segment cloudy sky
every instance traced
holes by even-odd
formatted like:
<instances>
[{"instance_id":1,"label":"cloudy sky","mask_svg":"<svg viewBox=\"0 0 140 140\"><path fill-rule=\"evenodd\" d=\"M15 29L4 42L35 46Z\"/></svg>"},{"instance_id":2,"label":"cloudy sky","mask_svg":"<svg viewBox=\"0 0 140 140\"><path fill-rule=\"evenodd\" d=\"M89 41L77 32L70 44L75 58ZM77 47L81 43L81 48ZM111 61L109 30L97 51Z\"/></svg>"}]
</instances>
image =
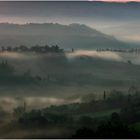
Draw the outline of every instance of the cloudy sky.
<instances>
[{"instance_id":1,"label":"cloudy sky","mask_svg":"<svg viewBox=\"0 0 140 140\"><path fill-rule=\"evenodd\" d=\"M36 23L52 22L56 23L65 24L77 23L84 24L108 34L112 35L118 38L123 40L140 42L140 8L140 3L110 3L98 2L94 2L94 0L89 0L91 1L83 2L30 2L0 2L0 22L16 23L20 24L31 23L29 22Z\"/></svg>"}]
</instances>

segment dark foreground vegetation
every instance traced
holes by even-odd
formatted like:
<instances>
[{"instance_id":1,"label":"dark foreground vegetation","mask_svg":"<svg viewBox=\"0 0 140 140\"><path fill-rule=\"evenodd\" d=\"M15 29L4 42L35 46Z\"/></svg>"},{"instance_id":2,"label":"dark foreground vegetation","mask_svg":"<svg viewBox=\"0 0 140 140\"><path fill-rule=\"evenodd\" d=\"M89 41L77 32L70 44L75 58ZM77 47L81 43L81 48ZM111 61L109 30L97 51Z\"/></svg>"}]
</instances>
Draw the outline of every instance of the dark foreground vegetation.
<instances>
[{"instance_id":1,"label":"dark foreground vegetation","mask_svg":"<svg viewBox=\"0 0 140 140\"><path fill-rule=\"evenodd\" d=\"M129 89L127 94L120 91L114 90L109 93L104 92L102 99L97 100L93 100L89 102L78 103L68 104L57 106L51 106L46 108L38 109L31 109L33 110L28 109L28 105L24 102L23 106L20 106L14 109L10 120L4 125L1 124L0 137L3 138L140 138L140 91L134 86ZM1 115L6 116L6 113L1 111Z\"/></svg>"},{"instance_id":2,"label":"dark foreground vegetation","mask_svg":"<svg viewBox=\"0 0 140 140\"><path fill-rule=\"evenodd\" d=\"M101 98L94 98L94 94L90 94L84 97L80 94L84 98L80 102L69 104L65 104L57 106L55 105L46 108L36 109L31 109L28 104L29 103L24 102L22 106L17 107L10 113L0 109L0 138L140 138L140 90L135 86L131 86L127 92L122 90L120 90L115 87L116 90L109 91L109 92L104 88L106 84L111 88L115 85L119 86L124 84L131 85L133 81L134 85L139 85L139 66L131 65L127 63L106 61L91 58L83 56L78 57L75 61L68 61L63 53L59 53L62 55L56 55L57 52L61 52L58 46L53 47L46 47L46 51L43 47L40 52L40 47L31 48L36 50L37 55L41 55L45 51L54 55L44 57L39 62L40 64L43 60L45 61L42 66L41 69L47 64L47 68L44 68L45 76L40 76L39 71L36 75L32 75L32 71L28 70L23 71L19 74L17 70L14 65L5 59L0 62L0 87L18 86L22 89L24 85L28 87L33 86L40 86L43 88L52 85L54 88L54 85L81 85L79 86L89 85L93 86L93 90L96 85L102 85L102 89L105 89L105 90L101 96ZM26 48L22 46L20 51L22 52L31 51ZM14 51L10 49L5 51ZM65 95L65 91L61 90ZM47 72L48 68L51 70ZM10 94L11 90L7 92ZM120 72L120 66L122 69ZM23 100L21 100L22 105Z\"/></svg>"}]
</instances>

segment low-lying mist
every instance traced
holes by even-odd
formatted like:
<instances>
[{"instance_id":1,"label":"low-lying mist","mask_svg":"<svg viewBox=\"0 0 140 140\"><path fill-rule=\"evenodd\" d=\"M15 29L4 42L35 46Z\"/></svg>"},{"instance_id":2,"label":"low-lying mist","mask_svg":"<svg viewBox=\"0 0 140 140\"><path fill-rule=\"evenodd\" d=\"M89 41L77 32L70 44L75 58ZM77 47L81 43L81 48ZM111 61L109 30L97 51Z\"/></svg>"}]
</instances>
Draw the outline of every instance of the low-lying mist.
<instances>
[{"instance_id":1,"label":"low-lying mist","mask_svg":"<svg viewBox=\"0 0 140 140\"><path fill-rule=\"evenodd\" d=\"M93 50L94 51L88 50L77 50L77 51L69 53L66 53L66 55L69 60L73 60L78 57L83 57L81 56L85 57L98 58L98 59L107 60L122 62L128 62L126 61L131 60L133 63L134 64L140 65L140 54L132 53L115 52L108 51L104 51L100 52Z\"/></svg>"},{"instance_id":2,"label":"low-lying mist","mask_svg":"<svg viewBox=\"0 0 140 140\"><path fill-rule=\"evenodd\" d=\"M51 105L57 105L66 104L70 103L81 102L80 99L77 99L73 100L60 98L50 97L21 97L23 98L19 97L1 97L0 100L0 108L4 110L10 112L14 110L12 109L19 107L19 106L23 107L25 102L26 106L27 111L28 110L33 109L38 109L47 107Z\"/></svg>"},{"instance_id":3,"label":"low-lying mist","mask_svg":"<svg viewBox=\"0 0 140 140\"><path fill-rule=\"evenodd\" d=\"M73 52L66 52L65 55L67 60L74 60L78 57L87 57L96 58L104 60L109 60L113 61L126 62L129 60L133 61L134 64L140 64L140 55L133 53L128 53L114 52L106 51L100 52L93 50L77 50ZM0 54L0 59L3 60L14 61L16 67L16 62L20 61L21 62L25 61L23 62L27 65L25 66L28 67L28 62L29 64L29 65L33 66L34 64L38 66L38 64L41 64L41 62L43 59L46 60L46 65L47 63L47 58L51 56L50 54L43 54L29 53L7 52L3 52L1 53ZM57 55L56 53L55 55Z\"/></svg>"},{"instance_id":4,"label":"low-lying mist","mask_svg":"<svg viewBox=\"0 0 140 140\"><path fill-rule=\"evenodd\" d=\"M103 93L104 90L110 90L117 87L124 87L128 88L133 84L139 84L140 80L138 76L139 72L140 58L140 54L130 53L106 52L102 52L83 50L77 50L73 52L66 52L63 54L50 54L44 53L22 52L0 52L0 60L1 62L6 60L9 64L13 66L15 70L15 74L22 74L29 71L31 76L39 76L43 79L41 84L35 85L31 87L28 85L24 85L27 87L4 87L0 86L1 97L0 98L0 106L5 110L10 111L14 108L18 106L23 105L24 101L27 103L28 108L41 108L46 107L52 105L57 105L78 102L83 102L83 96L94 93L96 94ZM131 60L131 64L127 63ZM49 75L49 81L47 80Z\"/></svg>"},{"instance_id":5,"label":"low-lying mist","mask_svg":"<svg viewBox=\"0 0 140 140\"><path fill-rule=\"evenodd\" d=\"M118 54L114 52L99 52L95 51L83 50L78 50L73 53L69 53L65 55L70 59L73 59L77 57L83 56L87 57L98 58L106 60L122 61L123 61L123 58Z\"/></svg>"},{"instance_id":6,"label":"low-lying mist","mask_svg":"<svg viewBox=\"0 0 140 140\"><path fill-rule=\"evenodd\" d=\"M90 51L92 50L77 50L73 52L66 52L65 55L68 59L73 59L77 57L84 56L95 58L98 58L108 60L121 61L125 61L127 59L139 59L140 57L140 55L135 55L135 53L122 53L106 51L100 52L94 50ZM1 52L0 55L1 60L4 59L8 59L9 61L11 60L20 61L24 60L25 61L30 61L31 59L32 63L34 59L36 62L37 58L38 60L43 57L43 58L46 57L50 56L50 54L43 54L31 53L27 52L29 53L15 52Z\"/></svg>"}]
</instances>

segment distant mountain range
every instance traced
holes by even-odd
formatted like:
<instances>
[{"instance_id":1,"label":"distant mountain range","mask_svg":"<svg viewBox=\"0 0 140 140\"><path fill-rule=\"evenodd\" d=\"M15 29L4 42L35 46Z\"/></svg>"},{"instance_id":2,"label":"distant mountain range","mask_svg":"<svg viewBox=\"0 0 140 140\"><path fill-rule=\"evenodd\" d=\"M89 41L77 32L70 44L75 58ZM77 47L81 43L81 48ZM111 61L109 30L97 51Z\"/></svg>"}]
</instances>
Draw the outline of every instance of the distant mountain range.
<instances>
[{"instance_id":1,"label":"distant mountain range","mask_svg":"<svg viewBox=\"0 0 140 140\"><path fill-rule=\"evenodd\" d=\"M85 49L106 48L116 48L129 47L129 45L123 42L116 39L115 37L108 35L102 33L85 25L81 24L75 24L65 25L49 23L39 24L33 23L21 25L17 24L0 23L0 46L14 46L25 45L29 46L36 45L46 45L44 44L52 45L56 44L62 48L66 49L70 48Z\"/></svg>"}]
</instances>

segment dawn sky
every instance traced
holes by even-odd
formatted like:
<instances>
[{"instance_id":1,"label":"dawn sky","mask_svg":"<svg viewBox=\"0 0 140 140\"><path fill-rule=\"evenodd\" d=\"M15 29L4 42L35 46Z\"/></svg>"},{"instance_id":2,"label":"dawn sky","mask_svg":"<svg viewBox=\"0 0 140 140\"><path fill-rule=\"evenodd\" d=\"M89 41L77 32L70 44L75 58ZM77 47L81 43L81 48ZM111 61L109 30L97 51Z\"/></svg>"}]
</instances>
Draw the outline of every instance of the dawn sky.
<instances>
[{"instance_id":1,"label":"dawn sky","mask_svg":"<svg viewBox=\"0 0 140 140\"><path fill-rule=\"evenodd\" d=\"M140 2L140 0L93 0L94 1L101 1L114 2L128 2L132 1L136 2ZM91 1L92 1L92 0L91 0Z\"/></svg>"},{"instance_id":2,"label":"dawn sky","mask_svg":"<svg viewBox=\"0 0 140 140\"><path fill-rule=\"evenodd\" d=\"M67 24L76 23L85 24L91 27L103 32L114 36L120 39L130 41L135 41L140 42L139 40L140 36L140 17L139 19L140 11L140 3L106 3L94 2L88 1L90 2L0 2L0 22L5 22L22 24L29 23L40 23L51 22L63 24Z\"/></svg>"}]
</instances>

